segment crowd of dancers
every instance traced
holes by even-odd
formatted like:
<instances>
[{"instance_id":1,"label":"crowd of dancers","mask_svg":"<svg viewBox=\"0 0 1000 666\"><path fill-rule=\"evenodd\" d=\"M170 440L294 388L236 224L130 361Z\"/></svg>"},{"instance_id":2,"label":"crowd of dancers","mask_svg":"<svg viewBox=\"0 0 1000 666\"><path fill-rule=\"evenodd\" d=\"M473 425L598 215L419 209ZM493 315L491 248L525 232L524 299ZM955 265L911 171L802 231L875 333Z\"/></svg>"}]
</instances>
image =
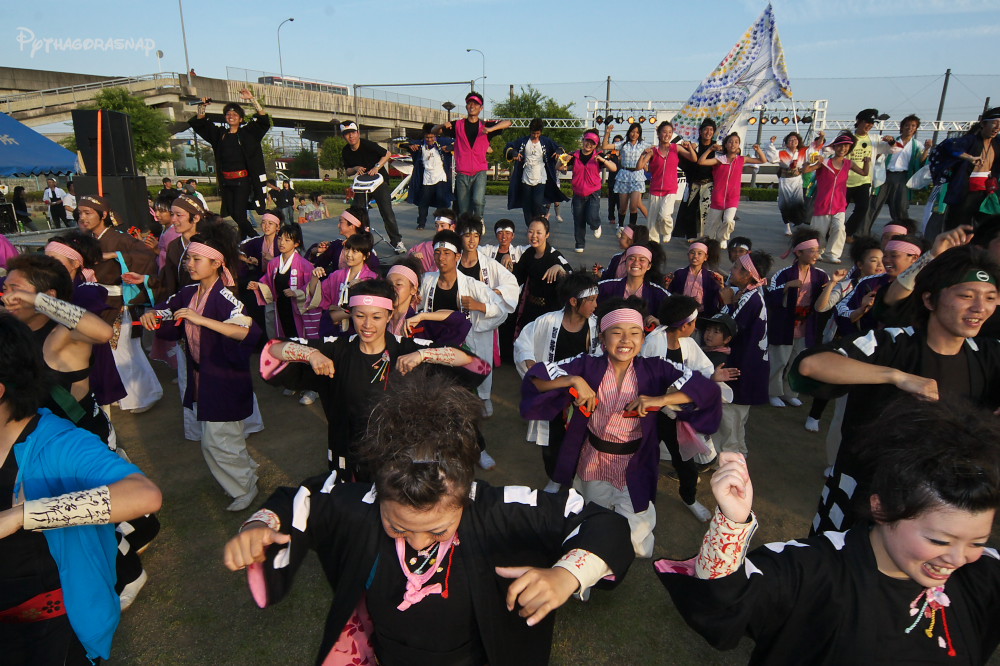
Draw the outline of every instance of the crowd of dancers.
<instances>
[{"instance_id":1,"label":"crowd of dancers","mask_svg":"<svg viewBox=\"0 0 1000 666\"><path fill-rule=\"evenodd\" d=\"M506 149L514 167L507 207L523 209L523 222L483 220L488 134L508 126L479 119L483 99L471 92L465 119L431 127L413 148L418 228L433 217L434 237L406 251L391 205L378 194L388 153L343 123L349 169L368 180L395 253L383 262L375 252L368 207L359 201L339 215L339 237L305 247L301 227L279 207L263 209L268 190L255 147L270 121L249 90L243 94L259 113L247 124L240 105L228 105L220 128L200 109L191 125L214 146L221 174L225 221L194 195L165 188L154 204L160 235L132 236L102 196L77 198L78 228L52 237L42 252L19 254L5 241L0 344L0 557L7 564L0 589L0 635L14 663L86 663L108 656L120 613L135 600L147 576L138 557L159 531L160 491L125 455L110 419L112 405L142 415L164 394L151 361L176 368L185 439L200 441L206 464L238 513L258 506L224 550L227 567L246 571L251 593L261 608L284 598L309 550L316 550L335 593L316 663L546 663L556 607L618 584L636 558L652 558L660 462L668 460L692 517L709 525L701 550L691 560L652 563L688 624L721 649L749 634L758 663L985 663L1000 640L1000 557L986 545L1000 498L1000 349L996 310L1000 272L1000 203L996 202L1000 109L988 110L968 134L933 146L915 139L919 118L903 119L900 137L871 135L877 110L859 112L855 131L806 144L796 132L745 157L737 134L716 143L714 122L702 123L699 142L676 141L669 121L658 125L656 145L645 144L637 124L619 141L590 129L570 155L545 138L540 120ZM836 402L827 438L828 466L810 538L746 551L756 525L746 429L752 411L801 406L803 394L813 399L804 429L818 432L827 403ZM264 429L253 381L259 373L270 400L319 401L328 423L326 465L316 457L317 476L258 503L258 464L247 450L246 435ZM511 363L523 378L517 402L549 481L545 488L493 487L473 475L496 464L479 424L494 412L492 374ZM779 163L779 199L773 234L789 236L784 266L736 231L744 164ZM575 250L583 253L588 231L599 239L605 175L615 174L608 213L621 250L603 265L575 266L551 242L549 206L560 202L559 173L571 170ZM910 202L925 166L932 190L923 221L909 217ZM699 475L710 471L715 508L697 500ZM687 266L666 265L666 244L685 248ZM245 202L259 196L260 234L245 216ZM885 203L892 219L873 237L873 222Z\"/></svg>"}]
</instances>

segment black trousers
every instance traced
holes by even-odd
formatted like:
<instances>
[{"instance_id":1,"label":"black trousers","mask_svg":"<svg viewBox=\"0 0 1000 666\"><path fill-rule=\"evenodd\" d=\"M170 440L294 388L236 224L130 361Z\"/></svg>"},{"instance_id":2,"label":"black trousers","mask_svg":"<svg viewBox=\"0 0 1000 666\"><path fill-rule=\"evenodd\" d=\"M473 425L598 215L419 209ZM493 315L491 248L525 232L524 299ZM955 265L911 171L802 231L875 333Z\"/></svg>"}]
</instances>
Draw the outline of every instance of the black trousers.
<instances>
[{"instance_id":1,"label":"black trousers","mask_svg":"<svg viewBox=\"0 0 1000 666\"><path fill-rule=\"evenodd\" d=\"M869 208L871 201L871 184L866 184L847 188L847 201L849 205L853 203L853 211L846 221L845 226L846 235L850 237L860 232L864 233L864 228L867 221Z\"/></svg>"},{"instance_id":2,"label":"black trousers","mask_svg":"<svg viewBox=\"0 0 1000 666\"><path fill-rule=\"evenodd\" d=\"M943 228L945 231L953 229L961 225L971 225L975 227L981 217L985 217L979 210L987 195L986 191L967 192L962 201L955 204L949 204L946 210Z\"/></svg>"},{"instance_id":3,"label":"black trousers","mask_svg":"<svg viewBox=\"0 0 1000 666\"><path fill-rule=\"evenodd\" d=\"M678 476L680 497L685 504L693 504L696 500L696 495L698 479L698 473L697 466L693 458L689 460L683 460L680 455L676 422L663 414L657 414L657 425L659 435L671 456L671 462Z\"/></svg>"},{"instance_id":4,"label":"black trousers","mask_svg":"<svg viewBox=\"0 0 1000 666\"><path fill-rule=\"evenodd\" d=\"M394 246L402 241L402 237L399 231L398 226L391 203L391 191L387 180L373 192L367 195L370 199L375 199L382 220L384 228L389 238L390 244Z\"/></svg>"},{"instance_id":5,"label":"black trousers","mask_svg":"<svg viewBox=\"0 0 1000 666\"><path fill-rule=\"evenodd\" d=\"M549 479L553 480L555 470L566 432L565 424L561 416L549 421L549 442L548 446L541 447L543 462L546 474Z\"/></svg>"},{"instance_id":6,"label":"black trousers","mask_svg":"<svg viewBox=\"0 0 1000 666\"><path fill-rule=\"evenodd\" d=\"M222 180L220 191L223 209L236 223L239 229L241 240L254 237L259 235L250 223L247 216L247 208L252 190L252 184L249 178L234 180Z\"/></svg>"}]
</instances>

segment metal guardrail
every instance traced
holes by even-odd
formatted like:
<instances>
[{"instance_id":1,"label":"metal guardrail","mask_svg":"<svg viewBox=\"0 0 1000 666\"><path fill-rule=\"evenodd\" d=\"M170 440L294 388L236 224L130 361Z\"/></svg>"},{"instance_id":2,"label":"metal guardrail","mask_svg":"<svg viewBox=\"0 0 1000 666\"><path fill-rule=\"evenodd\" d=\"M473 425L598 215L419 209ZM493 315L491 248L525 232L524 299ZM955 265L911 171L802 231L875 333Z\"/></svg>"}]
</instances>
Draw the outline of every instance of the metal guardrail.
<instances>
[{"instance_id":1,"label":"metal guardrail","mask_svg":"<svg viewBox=\"0 0 1000 666\"><path fill-rule=\"evenodd\" d=\"M20 110L27 108L46 108L51 105L46 100L61 97L70 96L70 100L61 100L57 103L62 104L68 101L74 103L91 99L92 95L86 93L107 88L128 87L151 82L163 81L165 85L156 85L155 89L181 87L182 74L173 72L160 73L130 77L124 77L69 86L21 93L0 97L0 105L6 113L10 114L12 105L20 106ZM26 104L32 100L39 100L38 104L32 105Z\"/></svg>"}]
</instances>

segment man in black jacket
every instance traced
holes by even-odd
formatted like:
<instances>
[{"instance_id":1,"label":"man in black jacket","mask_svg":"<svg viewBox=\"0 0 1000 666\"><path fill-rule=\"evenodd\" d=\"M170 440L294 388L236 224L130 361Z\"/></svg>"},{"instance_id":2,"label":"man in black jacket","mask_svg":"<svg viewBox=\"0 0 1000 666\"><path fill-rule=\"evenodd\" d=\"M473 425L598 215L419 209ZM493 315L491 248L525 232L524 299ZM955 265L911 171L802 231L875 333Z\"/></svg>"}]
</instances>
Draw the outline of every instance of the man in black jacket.
<instances>
[{"instance_id":1,"label":"man in black jacket","mask_svg":"<svg viewBox=\"0 0 1000 666\"><path fill-rule=\"evenodd\" d=\"M207 97L197 108L197 115L188 121L192 129L212 146L215 156L218 173L219 192L222 199L221 215L232 217L238 226L243 239L259 235L247 219L247 206L251 198L257 211L262 214L266 206L266 173L261 142L271 125L271 119L247 87L240 91L241 98L253 105L257 113L252 120L244 124L245 112L239 103L227 103L223 111L228 131L210 121L206 115Z\"/></svg>"},{"instance_id":2,"label":"man in black jacket","mask_svg":"<svg viewBox=\"0 0 1000 666\"><path fill-rule=\"evenodd\" d=\"M353 122L346 122L340 125L341 133L347 144L342 150L342 160L348 176L367 175L374 176L378 174L382 176L384 182L368 195L375 199L390 243L398 255L406 252L392 207L389 174L385 167L390 160L390 156L386 150L372 141L361 138L357 124Z\"/></svg>"}]
</instances>

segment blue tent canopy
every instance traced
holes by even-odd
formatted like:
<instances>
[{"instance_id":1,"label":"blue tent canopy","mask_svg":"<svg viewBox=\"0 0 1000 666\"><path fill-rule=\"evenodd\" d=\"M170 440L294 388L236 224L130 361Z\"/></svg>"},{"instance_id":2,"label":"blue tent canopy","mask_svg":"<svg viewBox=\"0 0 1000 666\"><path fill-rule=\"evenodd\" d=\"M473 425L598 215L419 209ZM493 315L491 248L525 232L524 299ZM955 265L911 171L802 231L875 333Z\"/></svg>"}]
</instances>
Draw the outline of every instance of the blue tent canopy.
<instances>
[{"instance_id":1,"label":"blue tent canopy","mask_svg":"<svg viewBox=\"0 0 1000 666\"><path fill-rule=\"evenodd\" d=\"M18 121L0 112L0 176L8 177L53 174L68 174L76 171L76 155L72 152Z\"/></svg>"}]
</instances>

